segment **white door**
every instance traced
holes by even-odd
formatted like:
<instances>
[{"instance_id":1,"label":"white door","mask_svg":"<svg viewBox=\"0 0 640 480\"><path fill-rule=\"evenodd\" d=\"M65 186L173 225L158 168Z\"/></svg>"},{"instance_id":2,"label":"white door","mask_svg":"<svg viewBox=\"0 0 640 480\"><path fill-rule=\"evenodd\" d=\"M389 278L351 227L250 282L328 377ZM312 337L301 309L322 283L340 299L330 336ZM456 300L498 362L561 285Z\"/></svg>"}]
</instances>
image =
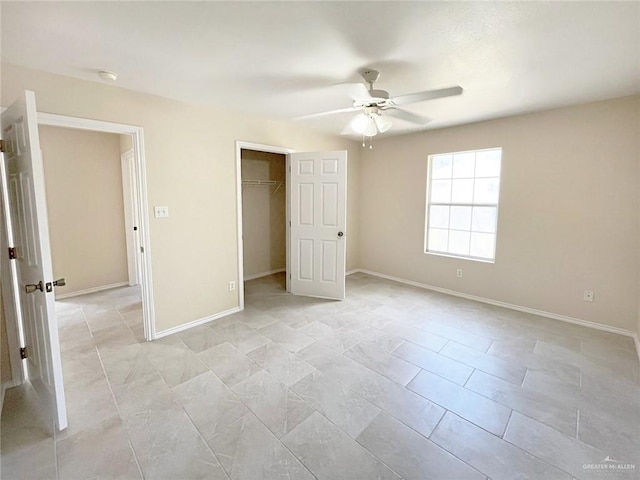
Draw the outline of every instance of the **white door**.
<instances>
[{"instance_id":1,"label":"white door","mask_svg":"<svg viewBox=\"0 0 640 480\"><path fill-rule=\"evenodd\" d=\"M121 163L123 187L123 195L125 226L125 233L127 254L129 286L140 285L140 270L139 257L140 247L138 231L139 231L138 210L135 167L133 149L121 155Z\"/></svg>"},{"instance_id":2,"label":"white door","mask_svg":"<svg viewBox=\"0 0 640 480\"><path fill-rule=\"evenodd\" d=\"M9 210L16 256L16 267L27 358L28 379L50 407L52 416L59 431L67 427L67 422L60 351L53 290L54 286L49 237L43 166L38 137L37 116L34 92L26 91L24 96L2 113L1 124L3 143L3 160L7 177L2 183L8 186Z\"/></svg>"},{"instance_id":3,"label":"white door","mask_svg":"<svg viewBox=\"0 0 640 480\"><path fill-rule=\"evenodd\" d=\"M289 154L288 159L290 170L290 274L289 289L293 294L336 299L345 299L346 219L347 151L333 151L331 152L297 153Z\"/></svg>"}]
</instances>

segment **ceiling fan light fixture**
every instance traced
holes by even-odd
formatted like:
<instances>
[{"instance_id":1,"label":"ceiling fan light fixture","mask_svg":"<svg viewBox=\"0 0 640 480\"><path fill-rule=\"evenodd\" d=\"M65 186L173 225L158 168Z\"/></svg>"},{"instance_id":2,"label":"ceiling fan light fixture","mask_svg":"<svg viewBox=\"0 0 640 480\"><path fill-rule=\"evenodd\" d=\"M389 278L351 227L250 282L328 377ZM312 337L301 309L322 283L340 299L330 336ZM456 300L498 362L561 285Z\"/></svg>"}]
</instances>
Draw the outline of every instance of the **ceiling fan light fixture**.
<instances>
[{"instance_id":1,"label":"ceiling fan light fixture","mask_svg":"<svg viewBox=\"0 0 640 480\"><path fill-rule=\"evenodd\" d=\"M369 116L363 113L359 113L361 114L356 115L351 122L351 126L354 131L359 134L363 134L366 129L368 124Z\"/></svg>"},{"instance_id":2,"label":"ceiling fan light fixture","mask_svg":"<svg viewBox=\"0 0 640 480\"><path fill-rule=\"evenodd\" d=\"M363 134L370 137L375 136L378 132L374 118L371 116L369 116L367 122L366 127L364 130Z\"/></svg>"},{"instance_id":3,"label":"ceiling fan light fixture","mask_svg":"<svg viewBox=\"0 0 640 480\"><path fill-rule=\"evenodd\" d=\"M387 131L392 127L393 123L388 117L380 115L376 115L375 120L376 125L379 132L383 133Z\"/></svg>"}]
</instances>

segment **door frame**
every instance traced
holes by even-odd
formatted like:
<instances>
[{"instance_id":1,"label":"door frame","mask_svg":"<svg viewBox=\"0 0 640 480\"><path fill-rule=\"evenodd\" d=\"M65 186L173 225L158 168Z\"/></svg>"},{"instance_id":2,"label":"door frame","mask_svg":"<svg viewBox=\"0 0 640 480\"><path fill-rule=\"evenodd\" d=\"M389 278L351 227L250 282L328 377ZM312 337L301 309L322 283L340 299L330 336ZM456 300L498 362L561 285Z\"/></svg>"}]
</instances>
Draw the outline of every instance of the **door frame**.
<instances>
[{"instance_id":1,"label":"door frame","mask_svg":"<svg viewBox=\"0 0 640 480\"><path fill-rule=\"evenodd\" d=\"M9 220L10 207L9 203L8 186L5 182L8 177L6 173L5 162L0 160L0 167L2 182L1 191L3 208L0 217L3 223L1 228L0 251L1 258L0 263L0 269L2 284L2 304L11 368L11 379L2 384L0 406L2 402L5 388L21 385L26 380L26 365L21 356L20 349L25 346L24 334L20 321L22 317L20 300L18 292L17 272L15 263L10 260L7 254L9 242L14 236Z\"/></svg>"},{"instance_id":2,"label":"door frame","mask_svg":"<svg viewBox=\"0 0 640 480\"><path fill-rule=\"evenodd\" d=\"M285 164L286 210L286 279L287 285L286 290L289 291L290 239L290 200L289 163L288 153L296 153L294 149L243 141L235 141L236 151L235 159L236 173L236 189L237 197L236 201L237 219L237 240L238 262L238 283L237 287L238 295L238 302L240 310L244 310L244 258L243 235L243 213L242 192L241 149L286 155Z\"/></svg>"},{"instance_id":3,"label":"door frame","mask_svg":"<svg viewBox=\"0 0 640 480\"><path fill-rule=\"evenodd\" d=\"M144 140L144 127L55 114L38 112L38 125L52 126L117 134L128 134L132 136L132 140L136 178L135 188L137 192L139 228L138 232L141 249L140 255L141 275L140 283L142 292L144 336L147 341L152 341L156 337L154 304L153 299L153 290L148 208Z\"/></svg>"}]
</instances>

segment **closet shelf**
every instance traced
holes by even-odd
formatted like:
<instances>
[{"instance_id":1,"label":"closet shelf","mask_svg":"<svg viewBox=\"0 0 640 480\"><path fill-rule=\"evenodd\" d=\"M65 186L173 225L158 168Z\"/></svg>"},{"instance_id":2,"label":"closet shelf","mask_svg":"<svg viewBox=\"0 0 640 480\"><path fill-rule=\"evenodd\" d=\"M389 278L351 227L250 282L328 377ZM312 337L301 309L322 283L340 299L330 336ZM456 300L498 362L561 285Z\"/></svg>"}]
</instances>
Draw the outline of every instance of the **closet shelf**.
<instances>
[{"instance_id":1,"label":"closet shelf","mask_svg":"<svg viewBox=\"0 0 640 480\"><path fill-rule=\"evenodd\" d=\"M274 197L284 183L283 181L269 180L242 180L242 185L243 187L247 186L252 187L268 187L275 186L276 188L273 194Z\"/></svg>"}]
</instances>

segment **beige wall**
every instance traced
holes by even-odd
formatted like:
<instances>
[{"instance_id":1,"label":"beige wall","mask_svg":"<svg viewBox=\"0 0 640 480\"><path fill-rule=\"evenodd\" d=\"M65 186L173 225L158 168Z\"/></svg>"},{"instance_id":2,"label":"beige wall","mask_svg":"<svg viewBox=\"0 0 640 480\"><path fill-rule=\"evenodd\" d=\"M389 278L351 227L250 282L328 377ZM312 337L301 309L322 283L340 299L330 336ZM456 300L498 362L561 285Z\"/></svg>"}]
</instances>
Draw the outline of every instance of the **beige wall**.
<instances>
[{"instance_id":1,"label":"beige wall","mask_svg":"<svg viewBox=\"0 0 640 480\"><path fill-rule=\"evenodd\" d=\"M253 186L244 186L242 191L243 211L243 231L244 277L246 278L286 267L286 190L283 184L279 189L275 187ZM285 182L285 175L286 158L284 155L248 150L242 150L241 172L243 180L272 180Z\"/></svg>"},{"instance_id":2,"label":"beige wall","mask_svg":"<svg viewBox=\"0 0 640 480\"><path fill-rule=\"evenodd\" d=\"M362 268L465 293L630 330L638 329L639 255L640 129L640 97L629 97L404 136L375 140L374 149L363 154L360 181L360 264ZM430 255L423 253L426 169L428 154L477 149L503 147L502 179L495 264ZM583 302L583 290L594 290L594 303ZM456 278L456 268L464 269L463 279Z\"/></svg>"},{"instance_id":3,"label":"beige wall","mask_svg":"<svg viewBox=\"0 0 640 480\"><path fill-rule=\"evenodd\" d=\"M0 284L0 383L3 383L12 379L11 363L10 359L5 315L2 294L2 287Z\"/></svg>"},{"instance_id":4,"label":"beige wall","mask_svg":"<svg viewBox=\"0 0 640 480\"><path fill-rule=\"evenodd\" d=\"M348 208L347 267L354 268L358 263L357 253L358 167L361 147L355 142L310 131L297 123L264 119L234 112L183 103L98 83L79 80L3 64L0 104L8 105L26 89L35 91L38 111L143 126L144 132L149 209L156 205L169 205L170 217L161 219L150 218L151 255L157 331L161 331L238 306L238 293L228 291L228 281L237 279L237 250L235 156L235 141L240 140L306 151L348 149Z\"/></svg>"},{"instance_id":5,"label":"beige wall","mask_svg":"<svg viewBox=\"0 0 640 480\"><path fill-rule=\"evenodd\" d=\"M120 139L120 153L123 154L127 152L133 148L132 137L131 135L127 134L121 134L123 135L119 135Z\"/></svg>"},{"instance_id":6,"label":"beige wall","mask_svg":"<svg viewBox=\"0 0 640 480\"><path fill-rule=\"evenodd\" d=\"M56 293L69 293L128 281L127 258L125 239L123 198L119 135L65 128L40 126L39 131L44 167L54 277L65 277L67 285L56 289Z\"/></svg>"}]
</instances>

